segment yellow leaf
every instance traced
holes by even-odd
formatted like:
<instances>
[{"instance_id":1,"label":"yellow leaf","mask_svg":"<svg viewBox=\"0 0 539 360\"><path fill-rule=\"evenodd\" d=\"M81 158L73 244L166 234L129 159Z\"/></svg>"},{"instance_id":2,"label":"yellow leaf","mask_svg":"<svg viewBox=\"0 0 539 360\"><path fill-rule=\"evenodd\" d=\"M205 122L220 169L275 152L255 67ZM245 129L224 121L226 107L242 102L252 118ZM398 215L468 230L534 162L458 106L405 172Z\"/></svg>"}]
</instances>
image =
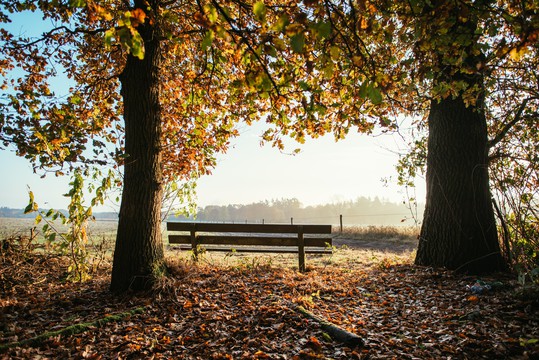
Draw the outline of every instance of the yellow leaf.
<instances>
[{"instance_id":1,"label":"yellow leaf","mask_svg":"<svg viewBox=\"0 0 539 360\"><path fill-rule=\"evenodd\" d=\"M510 52L509 54L512 60L517 61L519 61L522 57L528 53L529 53L529 49L526 47L523 47L519 48L513 48Z\"/></svg>"},{"instance_id":2,"label":"yellow leaf","mask_svg":"<svg viewBox=\"0 0 539 360\"><path fill-rule=\"evenodd\" d=\"M335 46L332 46L330 49L330 55L332 60L336 61L339 57L341 51L339 47Z\"/></svg>"}]
</instances>

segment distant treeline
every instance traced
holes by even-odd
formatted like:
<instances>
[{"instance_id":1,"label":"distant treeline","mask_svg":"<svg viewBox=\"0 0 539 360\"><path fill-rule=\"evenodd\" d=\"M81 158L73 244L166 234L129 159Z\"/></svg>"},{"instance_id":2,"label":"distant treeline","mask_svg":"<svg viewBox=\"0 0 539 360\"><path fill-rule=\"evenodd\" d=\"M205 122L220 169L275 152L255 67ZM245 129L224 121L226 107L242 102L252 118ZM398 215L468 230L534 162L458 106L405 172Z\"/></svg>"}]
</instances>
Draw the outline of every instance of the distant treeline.
<instances>
[{"instance_id":1,"label":"distant treeline","mask_svg":"<svg viewBox=\"0 0 539 360\"><path fill-rule=\"evenodd\" d=\"M288 223L293 222L299 224L304 223L339 224L341 214L345 225L357 225L361 224L378 225L393 225L403 223L407 225L413 225L414 221L408 205L403 203L395 203L381 200L377 197L373 198L360 197L355 200L328 204L304 207L298 199L292 199L268 200L245 205L228 205L220 206L212 205L199 209L196 217L196 221L223 222L274 223ZM423 213L423 207L419 207L417 213L420 217ZM193 220L182 217L178 218L184 220Z\"/></svg>"},{"instance_id":2,"label":"distant treeline","mask_svg":"<svg viewBox=\"0 0 539 360\"><path fill-rule=\"evenodd\" d=\"M338 225L342 214L344 225L394 225L402 223L406 225L414 225L414 220L408 204L390 202L381 200L377 197L373 198L360 197L355 200L312 206L303 206L298 199L291 199L269 200L248 204L224 205L220 206L211 205L198 209L196 217L170 216L171 220L218 222L279 223L288 223L292 221L297 224L316 223ZM24 214L24 209L14 209L0 206L0 217L19 218L34 218L36 213ZM118 214L114 212L97 212L93 214L97 220L117 220ZM422 216L424 208L420 206L417 210L417 215Z\"/></svg>"}]
</instances>

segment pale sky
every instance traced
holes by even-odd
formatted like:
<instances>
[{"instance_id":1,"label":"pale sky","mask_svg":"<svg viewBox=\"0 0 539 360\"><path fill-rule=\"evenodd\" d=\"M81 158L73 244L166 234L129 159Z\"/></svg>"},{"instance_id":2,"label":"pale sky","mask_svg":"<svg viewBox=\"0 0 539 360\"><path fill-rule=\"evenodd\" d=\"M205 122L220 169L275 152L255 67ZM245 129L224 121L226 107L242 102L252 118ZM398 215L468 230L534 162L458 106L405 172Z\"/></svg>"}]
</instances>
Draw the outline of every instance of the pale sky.
<instances>
[{"instance_id":1,"label":"pale sky","mask_svg":"<svg viewBox=\"0 0 539 360\"><path fill-rule=\"evenodd\" d=\"M303 205L312 205L352 200L362 196L373 198L377 196L394 202L401 202L405 197L401 188L393 181L386 186L381 178L397 177L395 167L398 158L396 154L402 142L398 136L383 135L375 137L351 132L347 138L338 142L330 135L321 138L308 140L305 144L299 145L291 141L287 142L290 152L298 146L302 151L296 155L287 155L268 145L260 146L261 126L252 128L246 128L235 142L235 146L226 154L221 156L217 167L212 174L201 179L198 186L200 203L205 205L212 204L247 203L276 198L298 198Z\"/></svg>"},{"instance_id":2,"label":"pale sky","mask_svg":"<svg viewBox=\"0 0 539 360\"><path fill-rule=\"evenodd\" d=\"M258 126L253 128L244 128L241 135L233 141L234 145L227 153L219 156L218 164L211 174L200 179L197 188L198 206L233 204L244 204L266 200L286 198L297 198L304 206L353 200L361 196L384 199L394 202L400 202L406 199L403 189L395 184L396 172L394 168L397 160L396 153L400 140L395 136L384 135L376 137L358 134L351 134L344 140L337 142L330 136L308 141L299 147L303 150L299 155L286 155L268 145L260 146L261 128ZM0 205L15 208L24 208L28 200L28 187L35 193L37 203L43 207L65 208L69 200L61 195L67 191L68 177L57 178L52 173L42 180L39 175L33 174L29 163L24 159L16 157L12 151L0 150L0 162L5 173L0 179ZM421 178L417 184L417 198L424 203L425 186ZM97 209L101 211L115 211L118 207L110 202L106 207ZM394 178L388 184L384 184L382 178ZM290 152L298 145L289 141Z\"/></svg>"}]
</instances>

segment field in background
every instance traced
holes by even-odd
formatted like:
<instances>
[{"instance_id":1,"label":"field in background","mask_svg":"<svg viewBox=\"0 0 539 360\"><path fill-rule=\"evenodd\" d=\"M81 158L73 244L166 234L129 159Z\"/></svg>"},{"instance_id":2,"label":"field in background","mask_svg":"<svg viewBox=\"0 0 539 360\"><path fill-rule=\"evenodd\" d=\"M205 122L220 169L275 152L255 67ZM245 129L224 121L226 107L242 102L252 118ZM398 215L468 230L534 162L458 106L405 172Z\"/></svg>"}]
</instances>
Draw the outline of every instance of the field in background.
<instances>
[{"instance_id":1,"label":"field in background","mask_svg":"<svg viewBox=\"0 0 539 360\"><path fill-rule=\"evenodd\" d=\"M386 241L414 241L419 231L418 227L411 226L365 225L352 225L348 226L344 226L341 233L338 226L333 226L334 234L334 238L345 238L359 240L367 240L371 241L375 240ZM16 236L29 236L32 228L36 227L36 231L40 231L44 222L35 226L34 219L16 218L6 218L0 217L0 238ZM106 220L99 220L90 222L89 231L89 236L101 236L103 235L114 236L116 231L117 225L116 221ZM56 221L55 226L60 231L67 231L67 227Z\"/></svg>"},{"instance_id":2,"label":"field in background","mask_svg":"<svg viewBox=\"0 0 539 360\"><path fill-rule=\"evenodd\" d=\"M307 266L325 266L338 264L342 266L378 262L382 264L409 262L412 258L417 245L417 235L420 230L416 227L378 226L344 226L342 233L334 225L334 253L330 255L307 255ZM297 254L259 254L208 252L201 255L200 262L215 265L243 265L248 266L267 265L271 264L289 267L297 267L298 259ZM90 223L89 232L89 249L96 251L103 251L108 255L112 254L116 230L116 221L109 221L99 220ZM0 218L0 240L10 238L29 238L32 228L36 227L37 242L42 242L41 229L43 224L35 225L33 219L7 218ZM183 261L189 261L192 255L189 251L179 251L170 246L166 246L168 256ZM54 224L61 231L67 231L66 227L61 224ZM164 239L166 244L166 231L164 231Z\"/></svg>"},{"instance_id":3,"label":"field in background","mask_svg":"<svg viewBox=\"0 0 539 360\"><path fill-rule=\"evenodd\" d=\"M34 219L20 218L6 218L0 217L0 238L23 236L30 236L31 232L31 229L35 227L39 239L42 227L46 223L43 221L37 225L35 224ZM117 225L117 221L102 220L90 222L89 231L89 236L95 236L102 237L100 236L114 237L116 232ZM69 229L58 221L57 221L52 225L61 232L65 232Z\"/></svg>"}]
</instances>

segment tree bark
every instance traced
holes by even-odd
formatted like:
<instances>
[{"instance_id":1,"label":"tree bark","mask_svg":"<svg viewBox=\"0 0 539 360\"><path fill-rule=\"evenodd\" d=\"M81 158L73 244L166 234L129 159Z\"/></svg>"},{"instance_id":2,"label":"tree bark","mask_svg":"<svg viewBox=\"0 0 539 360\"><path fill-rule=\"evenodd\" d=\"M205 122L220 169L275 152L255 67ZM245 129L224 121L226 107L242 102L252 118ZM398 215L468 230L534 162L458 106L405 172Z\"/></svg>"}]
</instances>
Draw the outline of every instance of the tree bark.
<instances>
[{"instance_id":1,"label":"tree bark","mask_svg":"<svg viewBox=\"0 0 539 360\"><path fill-rule=\"evenodd\" d=\"M161 205L163 193L163 186L161 144L161 117L159 75L161 59L161 50L155 26L145 23L137 28L144 41L145 55L142 60L128 54L126 65L120 77L124 109L125 133L125 153L123 188L110 289L115 292L122 292L129 289L135 291L147 289L152 286L156 277L164 268L164 254L161 233ZM145 1L137 1L139 8L146 10Z\"/></svg>"},{"instance_id":2,"label":"tree bark","mask_svg":"<svg viewBox=\"0 0 539 360\"><path fill-rule=\"evenodd\" d=\"M467 273L480 274L504 269L504 262L501 256L489 186L487 132L486 119L481 105L467 107L461 97L432 101L429 117L429 130L426 180L427 184L427 199L415 262L419 265L442 267Z\"/></svg>"}]
</instances>

